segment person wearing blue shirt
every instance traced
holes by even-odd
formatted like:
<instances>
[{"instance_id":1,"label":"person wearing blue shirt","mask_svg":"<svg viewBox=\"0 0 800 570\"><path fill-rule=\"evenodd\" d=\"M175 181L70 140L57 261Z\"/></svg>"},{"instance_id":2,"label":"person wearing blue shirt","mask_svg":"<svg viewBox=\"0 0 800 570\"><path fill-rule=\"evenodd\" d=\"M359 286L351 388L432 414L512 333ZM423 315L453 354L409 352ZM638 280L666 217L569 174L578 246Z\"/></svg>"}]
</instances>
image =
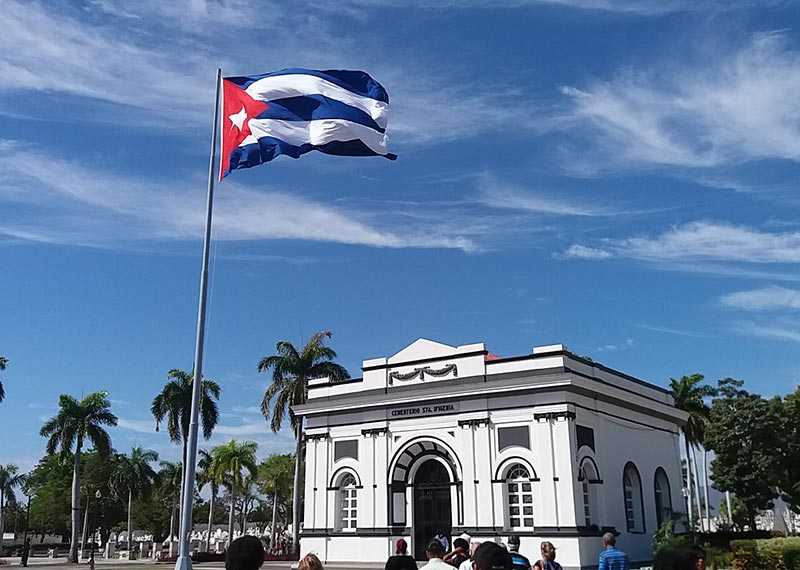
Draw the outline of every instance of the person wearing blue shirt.
<instances>
[{"instance_id":1,"label":"person wearing blue shirt","mask_svg":"<svg viewBox=\"0 0 800 570\"><path fill-rule=\"evenodd\" d=\"M628 556L622 551L616 548L616 539L613 533L608 532L603 535L602 539L604 548L599 557L599 561L598 570L629 570L630 566Z\"/></svg>"}]
</instances>

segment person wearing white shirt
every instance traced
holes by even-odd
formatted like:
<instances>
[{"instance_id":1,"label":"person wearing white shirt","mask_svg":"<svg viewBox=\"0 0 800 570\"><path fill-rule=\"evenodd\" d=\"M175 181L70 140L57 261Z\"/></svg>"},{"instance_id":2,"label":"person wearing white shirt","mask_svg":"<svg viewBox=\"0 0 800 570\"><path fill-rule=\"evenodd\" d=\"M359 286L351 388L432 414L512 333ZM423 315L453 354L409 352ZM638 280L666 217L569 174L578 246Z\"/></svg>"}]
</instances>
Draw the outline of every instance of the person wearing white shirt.
<instances>
[{"instance_id":1,"label":"person wearing white shirt","mask_svg":"<svg viewBox=\"0 0 800 570\"><path fill-rule=\"evenodd\" d=\"M470 548L469 553L470 557L466 560L461 563L458 570L473 570L473 565L474 555L476 550L481 543L482 542L478 539L474 537L470 539Z\"/></svg>"},{"instance_id":2,"label":"person wearing white shirt","mask_svg":"<svg viewBox=\"0 0 800 570\"><path fill-rule=\"evenodd\" d=\"M453 570L452 566L442 560L445 553L440 542L438 540L434 540L426 547L426 555L429 561L419 570Z\"/></svg>"}]
</instances>

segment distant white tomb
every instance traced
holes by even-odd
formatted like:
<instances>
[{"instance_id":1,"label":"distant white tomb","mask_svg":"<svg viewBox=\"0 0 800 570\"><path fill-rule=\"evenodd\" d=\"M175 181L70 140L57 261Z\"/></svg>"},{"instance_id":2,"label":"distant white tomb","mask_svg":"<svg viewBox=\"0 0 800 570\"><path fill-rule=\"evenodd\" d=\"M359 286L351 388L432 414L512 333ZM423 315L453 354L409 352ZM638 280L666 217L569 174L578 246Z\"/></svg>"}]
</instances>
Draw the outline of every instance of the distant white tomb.
<instances>
[{"instance_id":1,"label":"distant white tomb","mask_svg":"<svg viewBox=\"0 0 800 570\"><path fill-rule=\"evenodd\" d=\"M603 531L618 532L618 543L636 563L650 560L651 536L660 523L682 509L678 432L686 417L664 389L570 353L563 345L536 347L531 354L503 359L490 354L482 343L454 347L421 338L393 356L363 361L363 377L336 384L324 378L310 382L308 402L293 411L305 419L306 479L301 551L315 553L324 561L383 562L394 550L394 542L402 536L411 546L411 554L423 560L425 545L439 532L453 539L463 534L505 543L512 534L521 537L521 553L537 559L541 540L551 541L558 549L558 561L567 569L596 567Z\"/></svg>"}]
</instances>

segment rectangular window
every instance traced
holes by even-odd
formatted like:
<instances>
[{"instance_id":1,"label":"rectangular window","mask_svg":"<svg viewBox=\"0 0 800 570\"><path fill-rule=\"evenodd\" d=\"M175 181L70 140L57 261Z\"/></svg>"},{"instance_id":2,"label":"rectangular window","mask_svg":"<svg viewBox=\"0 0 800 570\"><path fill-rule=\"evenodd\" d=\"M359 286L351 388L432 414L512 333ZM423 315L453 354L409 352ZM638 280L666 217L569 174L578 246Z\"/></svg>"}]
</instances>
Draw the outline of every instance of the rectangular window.
<instances>
[{"instance_id":1,"label":"rectangular window","mask_svg":"<svg viewBox=\"0 0 800 570\"><path fill-rule=\"evenodd\" d=\"M514 427L501 427L497 429L498 437L498 444L500 452L507 447L518 446L530 449L530 431L528 426L516 426Z\"/></svg>"},{"instance_id":2,"label":"rectangular window","mask_svg":"<svg viewBox=\"0 0 800 570\"><path fill-rule=\"evenodd\" d=\"M346 440L342 441L334 441L334 461L337 461L343 458L349 458L358 459L358 440Z\"/></svg>"},{"instance_id":3,"label":"rectangular window","mask_svg":"<svg viewBox=\"0 0 800 570\"><path fill-rule=\"evenodd\" d=\"M576 425L576 430L577 446L579 450L584 445L596 452L595 448L594 429L579 425Z\"/></svg>"}]
</instances>

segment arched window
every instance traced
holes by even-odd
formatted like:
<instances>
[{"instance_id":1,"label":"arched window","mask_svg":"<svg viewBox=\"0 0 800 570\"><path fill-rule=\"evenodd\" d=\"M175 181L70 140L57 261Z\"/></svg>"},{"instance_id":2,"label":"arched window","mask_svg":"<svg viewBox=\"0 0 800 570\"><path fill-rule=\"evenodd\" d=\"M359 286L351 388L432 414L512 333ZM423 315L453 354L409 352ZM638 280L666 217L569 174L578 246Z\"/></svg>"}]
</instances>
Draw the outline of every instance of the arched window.
<instances>
[{"instance_id":1,"label":"arched window","mask_svg":"<svg viewBox=\"0 0 800 570\"><path fill-rule=\"evenodd\" d=\"M350 530L355 531L357 522L357 510L356 481L354 476L350 473L346 472L340 478L337 492L338 496L338 526L340 530Z\"/></svg>"},{"instance_id":2,"label":"arched window","mask_svg":"<svg viewBox=\"0 0 800 570\"><path fill-rule=\"evenodd\" d=\"M666 473L663 468L659 467L655 472L654 483L654 490L657 522L660 527L663 523L672 519L672 512L671 493L669 481Z\"/></svg>"},{"instance_id":3,"label":"arched window","mask_svg":"<svg viewBox=\"0 0 800 570\"><path fill-rule=\"evenodd\" d=\"M641 480L637 469L631 462L624 467L623 478L624 502L627 531L641 533L645 531L644 512Z\"/></svg>"},{"instance_id":4,"label":"arched window","mask_svg":"<svg viewBox=\"0 0 800 570\"><path fill-rule=\"evenodd\" d=\"M582 498L584 521L585 526L589 527L594 525L598 525L595 493L594 492L594 485L599 482L599 475L593 461L589 459L584 459L580 465L578 481L579 480Z\"/></svg>"},{"instance_id":5,"label":"arched window","mask_svg":"<svg viewBox=\"0 0 800 570\"><path fill-rule=\"evenodd\" d=\"M534 525L534 511L532 486L530 473L526 467L520 464L513 464L508 470L506 476L507 501L508 509L508 526L513 529L532 529Z\"/></svg>"}]
</instances>

